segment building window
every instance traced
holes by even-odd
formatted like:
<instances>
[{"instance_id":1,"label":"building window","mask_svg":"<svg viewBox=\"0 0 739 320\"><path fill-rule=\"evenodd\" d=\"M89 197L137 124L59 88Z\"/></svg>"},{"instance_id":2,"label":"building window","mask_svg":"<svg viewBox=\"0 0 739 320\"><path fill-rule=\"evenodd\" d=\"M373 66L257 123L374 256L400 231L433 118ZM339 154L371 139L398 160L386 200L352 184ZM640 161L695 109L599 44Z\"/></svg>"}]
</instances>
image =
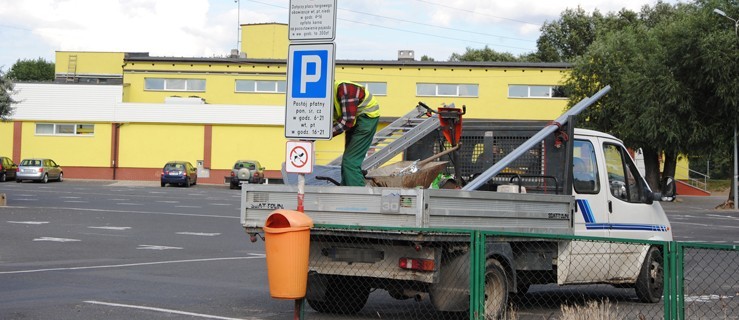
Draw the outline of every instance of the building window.
<instances>
[{"instance_id":1,"label":"building window","mask_svg":"<svg viewBox=\"0 0 739 320\"><path fill-rule=\"evenodd\" d=\"M381 96L386 96L387 94L387 83L385 82L368 82L354 81L354 82L363 86L368 89L370 93L374 95Z\"/></svg>"},{"instance_id":2,"label":"building window","mask_svg":"<svg viewBox=\"0 0 739 320\"><path fill-rule=\"evenodd\" d=\"M567 97L562 86L528 85L509 85L508 96L510 98L565 98Z\"/></svg>"},{"instance_id":3,"label":"building window","mask_svg":"<svg viewBox=\"0 0 739 320\"><path fill-rule=\"evenodd\" d=\"M286 93L286 81L280 80L236 80L235 85L235 92L261 93Z\"/></svg>"},{"instance_id":4,"label":"building window","mask_svg":"<svg viewBox=\"0 0 739 320\"><path fill-rule=\"evenodd\" d=\"M443 84L421 83L417 83L417 96L445 96L468 97L478 97L479 85L477 84Z\"/></svg>"},{"instance_id":5,"label":"building window","mask_svg":"<svg viewBox=\"0 0 739 320\"><path fill-rule=\"evenodd\" d=\"M89 136L94 135L94 124L85 124L53 123L36 123L36 135L46 135L69 136Z\"/></svg>"},{"instance_id":6,"label":"building window","mask_svg":"<svg viewBox=\"0 0 739 320\"><path fill-rule=\"evenodd\" d=\"M205 79L177 79L155 78L145 78L145 90L174 91L184 91L205 92Z\"/></svg>"}]
</instances>

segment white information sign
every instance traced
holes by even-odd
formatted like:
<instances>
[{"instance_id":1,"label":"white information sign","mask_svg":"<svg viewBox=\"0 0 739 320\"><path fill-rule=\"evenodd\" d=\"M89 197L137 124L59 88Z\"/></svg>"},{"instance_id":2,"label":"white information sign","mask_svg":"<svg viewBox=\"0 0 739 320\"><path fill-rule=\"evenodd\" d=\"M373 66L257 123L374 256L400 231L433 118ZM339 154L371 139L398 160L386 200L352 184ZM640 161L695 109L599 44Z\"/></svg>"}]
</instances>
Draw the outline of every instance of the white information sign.
<instances>
[{"instance_id":1,"label":"white information sign","mask_svg":"<svg viewBox=\"0 0 739 320\"><path fill-rule=\"evenodd\" d=\"M288 173L311 174L313 170L313 162L314 154L313 141L288 141L286 144L286 152L285 171Z\"/></svg>"},{"instance_id":2,"label":"white information sign","mask_svg":"<svg viewBox=\"0 0 739 320\"><path fill-rule=\"evenodd\" d=\"M336 0L290 0L290 7L289 30L289 41L309 41L324 40L333 41L335 38L335 26L337 6L336 5Z\"/></svg>"},{"instance_id":3,"label":"white information sign","mask_svg":"<svg viewBox=\"0 0 739 320\"><path fill-rule=\"evenodd\" d=\"M329 140L332 136L333 89L335 60L333 43L326 44L310 44L290 45L288 56L286 107L285 114L285 137L306 140Z\"/></svg>"}]
</instances>

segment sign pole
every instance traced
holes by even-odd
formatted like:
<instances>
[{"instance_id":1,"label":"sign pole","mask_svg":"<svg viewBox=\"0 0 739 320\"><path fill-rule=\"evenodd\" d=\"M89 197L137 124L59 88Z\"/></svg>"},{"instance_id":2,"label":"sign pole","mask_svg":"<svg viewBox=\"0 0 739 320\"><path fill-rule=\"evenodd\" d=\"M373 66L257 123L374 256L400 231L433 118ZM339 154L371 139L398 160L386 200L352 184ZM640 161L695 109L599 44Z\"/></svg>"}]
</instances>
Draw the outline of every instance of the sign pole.
<instances>
[{"instance_id":1,"label":"sign pole","mask_svg":"<svg viewBox=\"0 0 739 320\"><path fill-rule=\"evenodd\" d=\"M304 212L305 174L312 173L314 156L313 141L304 140L330 140L332 136L333 93L335 60L335 48L337 0L290 0L290 10L288 38L291 43L288 48L285 121L285 137L289 139L299 139L304 141L288 141L286 172L298 174L297 211ZM304 306L304 298L294 300L294 319L301 319Z\"/></svg>"},{"instance_id":2,"label":"sign pole","mask_svg":"<svg viewBox=\"0 0 739 320\"><path fill-rule=\"evenodd\" d=\"M298 184L297 205L297 211L302 212L304 212L304 200L305 178L305 174L301 173L298 176Z\"/></svg>"}]
</instances>

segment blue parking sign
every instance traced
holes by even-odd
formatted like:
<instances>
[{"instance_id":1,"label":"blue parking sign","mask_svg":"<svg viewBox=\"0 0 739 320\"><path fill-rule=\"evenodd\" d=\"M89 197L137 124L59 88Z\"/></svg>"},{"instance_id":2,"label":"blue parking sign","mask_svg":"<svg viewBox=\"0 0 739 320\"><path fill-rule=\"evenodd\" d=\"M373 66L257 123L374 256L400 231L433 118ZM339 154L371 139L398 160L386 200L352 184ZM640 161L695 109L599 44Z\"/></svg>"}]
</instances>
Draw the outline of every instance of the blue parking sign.
<instances>
[{"instance_id":1,"label":"blue parking sign","mask_svg":"<svg viewBox=\"0 0 739 320\"><path fill-rule=\"evenodd\" d=\"M332 136L332 117L334 100L333 93L335 60L334 56L335 48L333 43L327 44L290 44L288 52L287 88L286 97L285 120L285 138L308 140L321 139L329 140Z\"/></svg>"},{"instance_id":2,"label":"blue parking sign","mask_svg":"<svg viewBox=\"0 0 739 320\"><path fill-rule=\"evenodd\" d=\"M291 89L291 93L294 98L325 98L327 95L326 88L328 72L327 71L329 63L329 50L307 50L305 51L294 51L293 60L292 78Z\"/></svg>"}]
</instances>

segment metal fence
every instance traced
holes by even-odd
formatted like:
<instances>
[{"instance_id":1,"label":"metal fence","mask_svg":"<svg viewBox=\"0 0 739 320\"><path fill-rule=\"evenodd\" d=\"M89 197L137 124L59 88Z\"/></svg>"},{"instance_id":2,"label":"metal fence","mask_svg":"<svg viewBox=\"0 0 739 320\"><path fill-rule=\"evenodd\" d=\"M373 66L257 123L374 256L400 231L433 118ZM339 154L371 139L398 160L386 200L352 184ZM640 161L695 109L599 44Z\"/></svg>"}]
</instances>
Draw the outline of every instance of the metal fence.
<instances>
[{"instance_id":1,"label":"metal fence","mask_svg":"<svg viewBox=\"0 0 739 320\"><path fill-rule=\"evenodd\" d=\"M739 249L735 246L538 234L396 228L363 228L340 226L317 226L311 233L310 266L307 295L301 313L303 319L739 319Z\"/></svg>"}]
</instances>

